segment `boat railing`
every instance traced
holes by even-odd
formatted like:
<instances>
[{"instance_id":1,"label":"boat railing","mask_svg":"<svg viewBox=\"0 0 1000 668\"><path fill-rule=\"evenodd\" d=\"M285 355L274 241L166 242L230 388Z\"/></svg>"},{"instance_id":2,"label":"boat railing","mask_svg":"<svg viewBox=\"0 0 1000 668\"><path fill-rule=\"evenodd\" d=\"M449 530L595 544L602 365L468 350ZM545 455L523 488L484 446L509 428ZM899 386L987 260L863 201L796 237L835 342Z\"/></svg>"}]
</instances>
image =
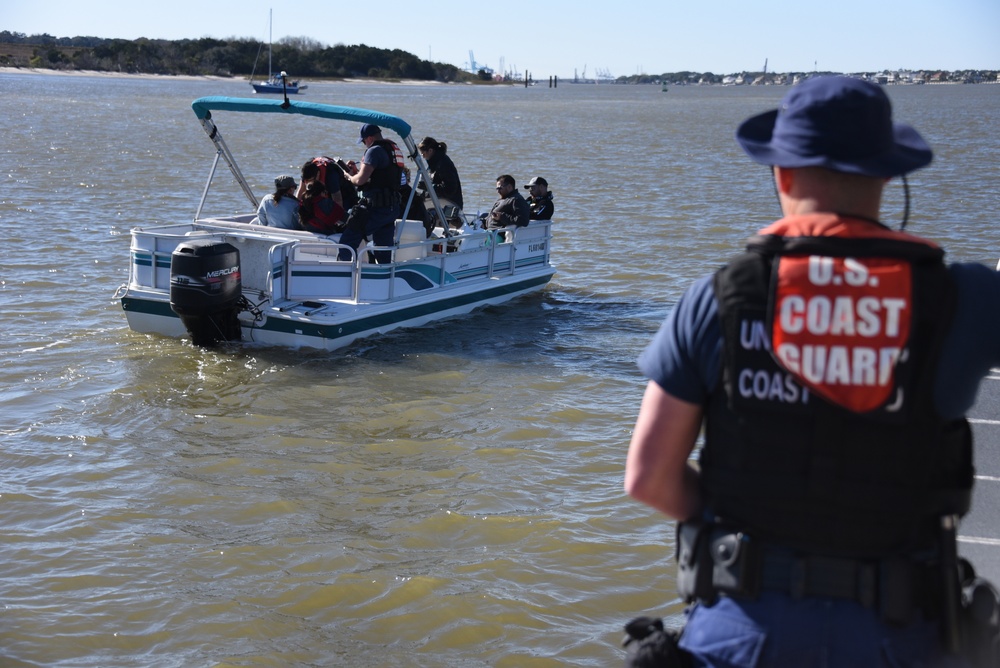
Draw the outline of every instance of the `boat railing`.
<instances>
[{"instance_id":1,"label":"boat railing","mask_svg":"<svg viewBox=\"0 0 1000 668\"><path fill-rule=\"evenodd\" d=\"M519 271L548 265L551 221L533 221L528 227L493 230L463 229L460 233L447 235L442 232L427 239L421 222L411 221L409 234L401 236L401 243L391 247L379 247L369 242L357 251L334 240L303 231L277 230L228 219L202 219L195 223L152 226L133 229L129 285L165 290L170 287L170 267L173 251L185 240L201 236L232 242L240 251L243 286L254 302L329 298L356 301L390 301L414 293L414 280L438 289L449 284L513 275ZM372 263L373 254L387 252L393 261L383 264ZM396 281L398 272L407 270L406 280Z\"/></svg>"},{"instance_id":2,"label":"boat railing","mask_svg":"<svg viewBox=\"0 0 1000 668\"><path fill-rule=\"evenodd\" d=\"M369 289L358 291L359 297L371 301L390 301L398 297L396 276L398 271L419 265L423 277L439 288L451 283L513 275L529 268L548 265L552 221L533 221L528 227L492 230L472 229L450 236L435 236L392 247L377 246L370 242L359 249L361 276L375 279L374 283L366 284ZM393 262L384 264L369 264L367 258L377 252L392 253ZM432 266L435 271L427 271Z\"/></svg>"},{"instance_id":3,"label":"boat railing","mask_svg":"<svg viewBox=\"0 0 1000 668\"><path fill-rule=\"evenodd\" d=\"M360 272L358 268L356 251L351 246L330 242L309 242L297 241L286 247L276 247L274 260L276 269L272 276L280 275L283 281L282 290L274 292L291 301L325 298L357 301L360 291ZM348 259L339 259L341 253L347 253Z\"/></svg>"}]
</instances>

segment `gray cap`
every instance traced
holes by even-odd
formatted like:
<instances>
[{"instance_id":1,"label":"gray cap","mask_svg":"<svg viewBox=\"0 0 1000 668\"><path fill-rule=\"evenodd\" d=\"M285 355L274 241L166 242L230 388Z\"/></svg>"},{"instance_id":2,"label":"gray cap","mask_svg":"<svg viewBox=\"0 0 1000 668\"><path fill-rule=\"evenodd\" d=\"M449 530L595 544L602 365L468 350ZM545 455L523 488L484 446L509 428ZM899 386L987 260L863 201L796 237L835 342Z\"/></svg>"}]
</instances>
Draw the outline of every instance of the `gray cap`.
<instances>
[{"instance_id":1,"label":"gray cap","mask_svg":"<svg viewBox=\"0 0 1000 668\"><path fill-rule=\"evenodd\" d=\"M298 186L297 185L293 177L289 175L282 175L274 179L275 187L279 190L283 190L291 188Z\"/></svg>"}]
</instances>

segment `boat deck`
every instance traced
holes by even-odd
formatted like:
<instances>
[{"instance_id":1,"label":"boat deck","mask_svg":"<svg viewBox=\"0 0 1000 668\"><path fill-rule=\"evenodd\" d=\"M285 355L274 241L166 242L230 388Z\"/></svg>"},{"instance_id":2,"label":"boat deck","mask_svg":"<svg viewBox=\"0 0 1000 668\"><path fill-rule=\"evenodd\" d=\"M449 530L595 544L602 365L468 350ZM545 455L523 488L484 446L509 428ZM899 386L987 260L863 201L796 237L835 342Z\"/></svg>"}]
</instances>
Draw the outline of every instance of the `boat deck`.
<instances>
[{"instance_id":1,"label":"boat deck","mask_svg":"<svg viewBox=\"0 0 1000 668\"><path fill-rule=\"evenodd\" d=\"M976 477L972 509L959 526L959 553L970 560L978 572L991 581L1000 584L1000 525L997 514L1000 503L1000 419L996 419L1000 412L1000 369L993 369L989 377L983 381L977 402L969 414L975 441L975 457Z\"/></svg>"}]
</instances>

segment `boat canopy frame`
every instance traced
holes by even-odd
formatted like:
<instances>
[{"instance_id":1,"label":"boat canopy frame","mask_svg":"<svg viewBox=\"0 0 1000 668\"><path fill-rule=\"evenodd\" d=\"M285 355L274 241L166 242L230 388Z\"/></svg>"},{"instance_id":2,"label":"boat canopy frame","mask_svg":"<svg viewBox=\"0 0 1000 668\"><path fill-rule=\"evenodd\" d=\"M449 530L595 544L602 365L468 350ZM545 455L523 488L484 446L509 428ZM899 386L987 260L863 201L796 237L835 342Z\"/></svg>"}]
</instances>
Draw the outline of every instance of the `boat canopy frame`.
<instances>
[{"instance_id":1,"label":"boat canopy frame","mask_svg":"<svg viewBox=\"0 0 1000 668\"><path fill-rule=\"evenodd\" d=\"M384 129L388 128L398 135L406 147L406 154L416 165L418 174L401 216L405 220L413 200L417 185L421 180L429 186L432 182L427 163L420 154L413 139L411 126L400 117L375 110L295 100L260 99L238 98L223 96L208 96L194 100L191 106L208 137L216 147L216 155L194 219L200 218L213 179L220 159L225 161L232 174L256 211L259 202L246 180L213 119L212 112L217 111L244 113L265 113L299 115L343 121L374 124ZM427 191L439 220L446 220L443 208L433 188L428 186ZM445 225L446 236L452 233Z\"/></svg>"}]
</instances>

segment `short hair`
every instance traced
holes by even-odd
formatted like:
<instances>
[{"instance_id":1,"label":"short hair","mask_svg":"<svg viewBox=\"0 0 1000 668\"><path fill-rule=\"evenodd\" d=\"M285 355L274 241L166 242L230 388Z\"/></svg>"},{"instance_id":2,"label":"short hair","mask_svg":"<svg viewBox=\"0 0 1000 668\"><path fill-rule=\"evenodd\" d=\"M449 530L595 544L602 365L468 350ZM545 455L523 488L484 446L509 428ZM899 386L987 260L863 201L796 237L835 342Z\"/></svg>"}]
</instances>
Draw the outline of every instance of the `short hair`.
<instances>
[{"instance_id":1,"label":"short hair","mask_svg":"<svg viewBox=\"0 0 1000 668\"><path fill-rule=\"evenodd\" d=\"M311 160L303 165L301 169L301 179L306 180L317 178L320 171L318 166Z\"/></svg>"},{"instance_id":2,"label":"short hair","mask_svg":"<svg viewBox=\"0 0 1000 668\"><path fill-rule=\"evenodd\" d=\"M508 185L512 187L516 188L515 180L512 176L507 174L496 177L496 181L501 183L503 185Z\"/></svg>"}]
</instances>

